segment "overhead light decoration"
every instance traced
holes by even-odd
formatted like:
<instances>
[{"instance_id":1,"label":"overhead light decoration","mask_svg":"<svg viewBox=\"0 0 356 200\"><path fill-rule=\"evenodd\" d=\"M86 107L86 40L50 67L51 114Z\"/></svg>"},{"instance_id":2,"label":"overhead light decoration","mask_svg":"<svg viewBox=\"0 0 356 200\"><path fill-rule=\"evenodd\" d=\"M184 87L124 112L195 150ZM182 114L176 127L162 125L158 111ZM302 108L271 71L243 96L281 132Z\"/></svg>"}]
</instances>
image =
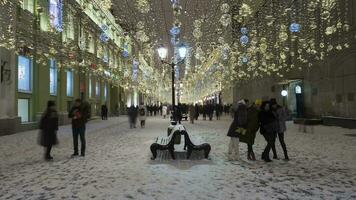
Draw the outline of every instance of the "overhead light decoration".
<instances>
[{"instance_id":1,"label":"overhead light decoration","mask_svg":"<svg viewBox=\"0 0 356 200\"><path fill-rule=\"evenodd\" d=\"M247 64L249 60L247 55L243 55L242 60L241 60L243 64Z\"/></svg>"},{"instance_id":2,"label":"overhead light decoration","mask_svg":"<svg viewBox=\"0 0 356 200\"><path fill-rule=\"evenodd\" d=\"M244 35L240 37L240 41L242 45L246 46L247 45L249 41L249 37L246 35Z\"/></svg>"},{"instance_id":3,"label":"overhead light decoration","mask_svg":"<svg viewBox=\"0 0 356 200\"><path fill-rule=\"evenodd\" d=\"M105 42L105 43L109 41L110 38L109 37L107 33L108 29L108 26L104 24L105 25L101 25L101 33L99 37L101 41Z\"/></svg>"},{"instance_id":4,"label":"overhead light decoration","mask_svg":"<svg viewBox=\"0 0 356 200\"><path fill-rule=\"evenodd\" d=\"M170 30L170 34L174 37L175 37L180 34L180 28L176 26L173 26Z\"/></svg>"},{"instance_id":5,"label":"overhead light decoration","mask_svg":"<svg viewBox=\"0 0 356 200\"><path fill-rule=\"evenodd\" d=\"M122 56L125 58L129 57L128 46L129 45L125 44L124 43L123 48Z\"/></svg>"},{"instance_id":6,"label":"overhead light decoration","mask_svg":"<svg viewBox=\"0 0 356 200\"><path fill-rule=\"evenodd\" d=\"M248 29L246 27L242 27L240 30L241 34L246 35L248 34Z\"/></svg>"},{"instance_id":7,"label":"overhead light decoration","mask_svg":"<svg viewBox=\"0 0 356 200\"><path fill-rule=\"evenodd\" d=\"M297 23L292 23L289 28L290 32L295 33L296 33L300 32L301 28L301 25Z\"/></svg>"}]
</instances>

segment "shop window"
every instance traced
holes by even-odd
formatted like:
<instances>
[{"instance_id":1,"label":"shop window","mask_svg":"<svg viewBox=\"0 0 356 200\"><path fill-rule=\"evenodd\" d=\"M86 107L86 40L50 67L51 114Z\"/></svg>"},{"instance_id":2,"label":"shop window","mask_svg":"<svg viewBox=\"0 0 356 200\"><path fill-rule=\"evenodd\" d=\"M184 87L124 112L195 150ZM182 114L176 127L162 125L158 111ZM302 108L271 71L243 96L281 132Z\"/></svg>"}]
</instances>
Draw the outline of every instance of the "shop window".
<instances>
[{"instance_id":1,"label":"shop window","mask_svg":"<svg viewBox=\"0 0 356 200\"><path fill-rule=\"evenodd\" d=\"M98 80L96 83L96 96L99 97L100 95L100 83Z\"/></svg>"},{"instance_id":2,"label":"shop window","mask_svg":"<svg viewBox=\"0 0 356 200\"><path fill-rule=\"evenodd\" d=\"M56 95L57 93L57 68L55 59L50 59L49 64L50 62L49 76L50 74L50 94L52 95Z\"/></svg>"},{"instance_id":3,"label":"shop window","mask_svg":"<svg viewBox=\"0 0 356 200\"><path fill-rule=\"evenodd\" d=\"M23 56L18 56L18 91L21 92L31 92L31 79L32 74L31 63L31 59Z\"/></svg>"},{"instance_id":4,"label":"shop window","mask_svg":"<svg viewBox=\"0 0 356 200\"><path fill-rule=\"evenodd\" d=\"M29 11L29 12L33 13L34 11L34 0L23 0L22 3L22 8Z\"/></svg>"},{"instance_id":5,"label":"shop window","mask_svg":"<svg viewBox=\"0 0 356 200\"><path fill-rule=\"evenodd\" d=\"M29 99L18 99L18 115L21 119L21 122L29 122Z\"/></svg>"},{"instance_id":6,"label":"shop window","mask_svg":"<svg viewBox=\"0 0 356 200\"><path fill-rule=\"evenodd\" d=\"M73 97L73 71L71 70L67 70L66 74L67 78L66 92L68 97Z\"/></svg>"}]
</instances>

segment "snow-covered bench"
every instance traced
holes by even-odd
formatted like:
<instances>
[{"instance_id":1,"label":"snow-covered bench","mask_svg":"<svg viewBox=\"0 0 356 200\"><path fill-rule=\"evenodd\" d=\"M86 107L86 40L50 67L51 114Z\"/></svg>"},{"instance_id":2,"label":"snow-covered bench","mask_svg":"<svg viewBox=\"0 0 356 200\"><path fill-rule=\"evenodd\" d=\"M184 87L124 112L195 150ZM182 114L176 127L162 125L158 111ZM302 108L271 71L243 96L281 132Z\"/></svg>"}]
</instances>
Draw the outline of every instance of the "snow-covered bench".
<instances>
[{"instance_id":1,"label":"snow-covered bench","mask_svg":"<svg viewBox=\"0 0 356 200\"><path fill-rule=\"evenodd\" d=\"M182 130L181 134L184 135L185 142L184 147L185 150L187 147L187 159L189 159L193 151L204 151L204 158L208 159L209 154L211 150L211 145L207 143L203 142L201 141L203 140L199 140L199 144L198 145L194 144L190 138L190 137L187 131L186 130Z\"/></svg>"},{"instance_id":2,"label":"snow-covered bench","mask_svg":"<svg viewBox=\"0 0 356 200\"><path fill-rule=\"evenodd\" d=\"M158 150L165 151L163 150L168 150L173 160L174 158L175 160L174 149L174 141L176 137L177 136L181 134L179 130L174 130L170 135L166 137L162 137L162 136L156 138L155 142L150 146L150 149L152 153L152 157L151 158L152 160L156 159Z\"/></svg>"}]
</instances>

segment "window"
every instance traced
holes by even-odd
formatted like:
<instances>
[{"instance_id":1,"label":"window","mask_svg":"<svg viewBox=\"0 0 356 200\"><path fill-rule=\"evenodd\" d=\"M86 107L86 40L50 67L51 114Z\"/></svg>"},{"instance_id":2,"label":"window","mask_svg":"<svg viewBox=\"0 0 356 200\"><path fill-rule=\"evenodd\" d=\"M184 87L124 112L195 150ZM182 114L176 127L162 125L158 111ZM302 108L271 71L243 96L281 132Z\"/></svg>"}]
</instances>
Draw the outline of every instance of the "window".
<instances>
[{"instance_id":1,"label":"window","mask_svg":"<svg viewBox=\"0 0 356 200\"><path fill-rule=\"evenodd\" d=\"M40 12L40 27L42 31L48 31L48 18L46 13L42 12L41 14Z\"/></svg>"},{"instance_id":2,"label":"window","mask_svg":"<svg viewBox=\"0 0 356 200\"><path fill-rule=\"evenodd\" d=\"M96 96L99 97L100 95L100 83L98 80L96 83Z\"/></svg>"},{"instance_id":3,"label":"window","mask_svg":"<svg viewBox=\"0 0 356 200\"><path fill-rule=\"evenodd\" d=\"M106 102L107 99L107 83L105 83L104 86L104 98Z\"/></svg>"},{"instance_id":4,"label":"window","mask_svg":"<svg viewBox=\"0 0 356 200\"><path fill-rule=\"evenodd\" d=\"M21 117L21 122L28 122L29 120L29 99L18 99L18 116Z\"/></svg>"},{"instance_id":5,"label":"window","mask_svg":"<svg viewBox=\"0 0 356 200\"><path fill-rule=\"evenodd\" d=\"M57 93L57 68L55 59L50 59L49 64L50 62L49 76L50 74L50 94L52 95L56 95Z\"/></svg>"},{"instance_id":6,"label":"window","mask_svg":"<svg viewBox=\"0 0 356 200\"><path fill-rule=\"evenodd\" d=\"M57 30L57 31L62 32L62 0L49 0L49 12L50 22L51 26Z\"/></svg>"},{"instance_id":7,"label":"window","mask_svg":"<svg viewBox=\"0 0 356 200\"><path fill-rule=\"evenodd\" d=\"M22 4L22 8L31 12L32 14L34 10L34 0L23 0Z\"/></svg>"},{"instance_id":8,"label":"window","mask_svg":"<svg viewBox=\"0 0 356 200\"><path fill-rule=\"evenodd\" d=\"M71 70L67 70L66 74L67 76L67 87L66 89L68 98L69 97L73 97L73 71Z\"/></svg>"},{"instance_id":9,"label":"window","mask_svg":"<svg viewBox=\"0 0 356 200\"><path fill-rule=\"evenodd\" d=\"M89 94L89 98L92 98L92 79L90 74L89 76L89 92L88 90Z\"/></svg>"},{"instance_id":10,"label":"window","mask_svg":"<svg viewBox=\"0 0 356 200\"><path fill-rule=\"evenodd\" d=\"M31 62L30 58L29 58L22 56L18 56L18 90L21 92L31 92Z\"/></svg>"}]
</instances>

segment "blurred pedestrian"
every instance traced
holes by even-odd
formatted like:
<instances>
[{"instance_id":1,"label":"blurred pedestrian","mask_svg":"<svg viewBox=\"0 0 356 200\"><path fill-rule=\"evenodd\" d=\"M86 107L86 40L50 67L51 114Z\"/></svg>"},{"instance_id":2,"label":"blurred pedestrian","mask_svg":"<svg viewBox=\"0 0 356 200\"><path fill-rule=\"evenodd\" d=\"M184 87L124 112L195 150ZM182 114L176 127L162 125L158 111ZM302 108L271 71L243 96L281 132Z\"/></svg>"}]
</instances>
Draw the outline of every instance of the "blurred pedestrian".
<instances>
[{"instance_id":1,"label":"blurred pedestrian","mask_svg":"<svg viewBox=\"0 0 356 200\"><path fill-rule=\"evenodd\" d=\"M163 105L162 108L162 114L164 119L165 119L168 113L168 109L166 105Z\"/></svg>"},{"instance_id":2,"label":"blurred pedestrian","mask_svg":"<svg viewBox=\"0 0 356 200\"><path fill-rule=\"evenodd\" d=\"M108 108L106 104L104 104L103 106L102 104L101 110L101 114L102 120L107 120L108 118Z\"/></svg>"},{"instance_id":3,"label":"blurred pedestrian","mask_svg":"<svg viewBox=\"0 0 356 200\"><path fill-rule=\"evenodd\" d=\"M139 107L139 117L141 128L144 128L146 123L145 124L146 120L147 116L146 117L147 113L147 109L145 105L141 104Z\"/></svg>"},{"instance_id":4,"label":"blurred pedestrian","mask_svg":"<svg viewBox=\"0 0 356 200\"><path fill-rule=\"evenodd\" d=\"M48 161L53 160L53 158L51 155L51 150L53 146L54 145L58 144L57 134L58 128L58 115L56 110L56 106L54 101L48 101L47 103L47 107L40 121L40 131L41 129L40 136L40 145L44 147L45 147L45 154L44 158Z\"/></svg>"},{"instance_id":5,"label":"blurred pedestrian","mask_svg":"<svg viewBox=\"0 0 356 200\"><path fill-rule=\"evenodd\" d=\"M193 104L192 103L189 107L189 117L191 124L194 124L194 120L196 115L195 110L195 108Z\"/></svg>"}]
</instances>

